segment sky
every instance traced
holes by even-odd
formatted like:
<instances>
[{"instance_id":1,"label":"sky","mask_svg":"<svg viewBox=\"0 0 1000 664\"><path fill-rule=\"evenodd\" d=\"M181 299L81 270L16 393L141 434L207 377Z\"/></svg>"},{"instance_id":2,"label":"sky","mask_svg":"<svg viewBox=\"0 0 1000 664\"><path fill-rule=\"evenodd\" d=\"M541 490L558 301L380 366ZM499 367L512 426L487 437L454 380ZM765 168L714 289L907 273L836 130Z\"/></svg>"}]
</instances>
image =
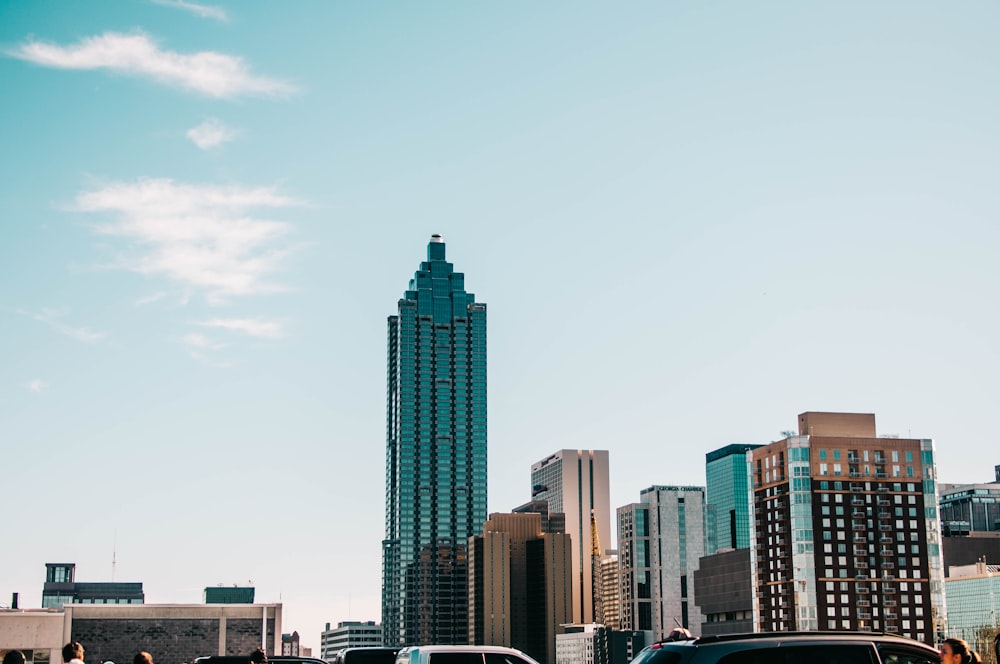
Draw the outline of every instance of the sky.
<instances>
[{"instance_id":1,"label":"sky","mask_svg":"<svg viewBox=\"0 0 1000 664\"><path fill-rule=\"evenodd\" d=\"M610 450L612 509L633 502L652 484L704 484L704 454L732 442L771 443L809 410L876 413L879 433L935 439L941 482L986 482L1000 460L994 435L999 396L1000 111L997 2L506 2L260 2L0 0L0 465L6 478L0 521L7 543L0 555L0 606L19 591L23 608L40 605L45 562L76 562L78 581L142 581L149 603L200 602L204 586L253 583L258 601L284 603L283 628L317 649L325 622L379 619L384 502L386 325L435 232L444 235L450 260L489 312L489 511L507 511L530 498L530 465L562 447Z\"/></svg>"}]
</instances>

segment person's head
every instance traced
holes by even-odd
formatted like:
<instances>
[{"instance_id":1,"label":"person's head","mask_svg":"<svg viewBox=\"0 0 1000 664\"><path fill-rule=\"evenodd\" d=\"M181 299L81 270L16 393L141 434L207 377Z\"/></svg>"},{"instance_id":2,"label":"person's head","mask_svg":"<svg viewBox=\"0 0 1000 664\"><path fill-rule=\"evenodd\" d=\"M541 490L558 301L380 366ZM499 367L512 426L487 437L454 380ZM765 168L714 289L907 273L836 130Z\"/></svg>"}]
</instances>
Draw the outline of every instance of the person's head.
<instances>
[{"instance_id":1,"label":"person's head","mask_svg":"<svg viewBox=\"0 0 1000 664\"><path fill-rule=\"evenodd\" d=\"M62 657L64 661L68 663L72 659L84 660L84 649L81 643L75 641L66 644L62 649Z\"/></svg>"},{"instance_id":2,"label":"person's head","mask_svg":"<svg viewBox=\"0 0 1000 664\"><path fill-rule=\"evenodd\" d=\"M154 664L152 656L147 651L141 651L135 655L133 660L133 664Z\"/></svg>"},{"instance_id":3,"label":"person's head","mask_svg":"<svg viewBox=\"0 0 1000 664\"><path fill-rule=\"evenodd\" d=\"M941 664L972 664L982 661L978 654L971 649L965 640L954 638L944 640L939 648L939 652Z\"/></svg>"},{"instance_id":4,"label":"person's head","mask_svg":"<svg viewBox=\"0 0 1000 664\"><path fill-rule=\"evenodd\" d=\"M25 664L26 659L22 651L18 650L10 650L4 655L3 664Z\"/></svg>"},{"instance_id":5,"label":"person's head","mask_svg":"<svg viewBox=\"0 0 1000 664\"><path fill-rule=\"evenodd\" d=\"M250 662L253 664L267 664L268 660L266 653L262 648L257 648L254 652L250 654Z\"/></svg>"}]
</instances>

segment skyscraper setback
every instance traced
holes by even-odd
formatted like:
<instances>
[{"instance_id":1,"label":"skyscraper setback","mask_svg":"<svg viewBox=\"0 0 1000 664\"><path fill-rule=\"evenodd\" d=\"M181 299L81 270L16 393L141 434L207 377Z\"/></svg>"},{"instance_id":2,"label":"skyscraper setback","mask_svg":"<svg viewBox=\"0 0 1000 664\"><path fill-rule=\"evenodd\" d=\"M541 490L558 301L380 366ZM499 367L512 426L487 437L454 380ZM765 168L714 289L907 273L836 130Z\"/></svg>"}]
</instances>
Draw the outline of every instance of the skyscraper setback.
<instances>
[{"instance_id":1,"label":"skyscraper setback","mask_svg":"<svg viewBox=\"0 0 1000 664\"><path fill-rule=\"evenodd\" d=\"M388 316L387 370L386 515L383 555L382 622L385 645L460 644L468 642L468 537L480 534L487 510L486 305L465 290L464 277L446 260L444 240L433 234L427 248L427 260L421 263L398 305L397 315Z\"/></svg>"}]
</instances>

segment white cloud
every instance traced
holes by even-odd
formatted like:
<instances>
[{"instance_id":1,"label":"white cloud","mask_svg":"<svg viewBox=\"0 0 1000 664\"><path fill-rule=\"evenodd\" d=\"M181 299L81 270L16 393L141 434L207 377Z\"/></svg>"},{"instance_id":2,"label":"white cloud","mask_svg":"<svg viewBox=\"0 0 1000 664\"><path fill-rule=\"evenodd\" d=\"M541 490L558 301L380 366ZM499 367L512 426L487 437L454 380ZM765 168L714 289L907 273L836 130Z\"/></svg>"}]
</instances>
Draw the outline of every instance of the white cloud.
<instances>
[{"instance_id":1,"label":"white cloud","mask_svg":"<svg viewBox=\"0 0 1000 664\"><path fill-rule=\"evenodd\" d=\"M155 302L160 300L166 297L167 293L161 291L145 296L138 298L135 302L135 306L141 306Z\"/></svg>"},{"instance_id":2,"label":"white cloud","mask_svg":"<svg viewBox=\"0 0 1000 664\"><path fill-rule=\"evenodd\" d=\"M251 336L269 338L281 338L284 334L284 325L280 322L271 320L255 319L213 319L207 321L199 322L198 325L224 329L243 333Z\"/></svg>"},{"instance_id":3,"label":"white cloud","mask_svg":"<svg viewBox=\"0 0 1000 664\"><path fill-rule=\"evenodd\" d=\"M152 0L154 4L185 10L202 18L210 18L225 22L229 19L225 11L220 7L199 4L182 0Z\"/></svg>"},{"instance_id":4,"label":"white cloud","mask_svg":"<svg viewBox=\"0 0 1000 664\"><path fill-rule=\"evenodd\" d=\"M43 381L39 379L34 379L25 384L25 387L30 391L34 393L40 393L49 386Z\"/></svg>"},{"instance_id":5,"label":"white cloud","mask_svg":"<svg viewBox=\"0 0 1000 664\"><path fill-rule=\"evenodd\" d=\"M213 118L209 118L197 126L190 129L186 132L186 136L199 148L205 150L217 147L232 140L237 136L238 132L218 120Z\"/></svg>"},{"instance_id":6,"label":"white cloud","mask_svg":"<svg viewBox=\"0 0 1000 664\"><path fill-rule=\"evenodd\" d=\"M142 179L135 182L115 182L93 191L82 193L76 198L76 209L81 211L111 213L117 219L95 225L95 232L129 240L134 253L123 258L117 266L146 275L165 277L183 286L203 291L209 303L218 304L230 297L278 292L288 289L268 279L278 269L290 250L277 243L293 229L288 223L251 217L249 212L256 208L282 208L298 204L295 200L278 194L270 188L181 184L169 179Z\"/></svg>"},{"instance_id":7,"label":"white cloud","mask_svg":"<svg viewBox=\"0 0 1000 664\"><path fill-rule=\"evenodd\" d=\"M81 70L106 69L121 73L148 77L161 83L191 90L214 97L227 98L243 95L278 96L290 93L294 88L285 82L252 74L242 58L211 51L184 54L160 49L150 37L142 33L130 34L108 32L98 36L88 37L74 45L62 46L34 41L23 45L9 54L15 57L48 67Z\"/></svg>"},{"instance_id":8,"label":"white cloud","mask_svg":"<svg viewBox=\"0 0 1000 664\"><path fill-rule=\"evenodd\" d=\"M49 309L44 309L40 312L33 312L21 311L20 313L35 320L46 324L53 329L65 335L86 343L94 343L102 340L106 335L100 332L96 332L85 327L76 327L66 324L61 319L66 315L65 311Z\"/></svg>"},{"instance_id":9,"label":"white cloud","mask_svg":"<svg viewBox=\"0 0 1000 664\"><path fill-rule=\"evenodd\" d=\"M181 338L182 343L190 349L209 350L219 350L225 347L225 344L211 340L211 339L199 333L190 333Z\"/></svg>"}]
</instances>

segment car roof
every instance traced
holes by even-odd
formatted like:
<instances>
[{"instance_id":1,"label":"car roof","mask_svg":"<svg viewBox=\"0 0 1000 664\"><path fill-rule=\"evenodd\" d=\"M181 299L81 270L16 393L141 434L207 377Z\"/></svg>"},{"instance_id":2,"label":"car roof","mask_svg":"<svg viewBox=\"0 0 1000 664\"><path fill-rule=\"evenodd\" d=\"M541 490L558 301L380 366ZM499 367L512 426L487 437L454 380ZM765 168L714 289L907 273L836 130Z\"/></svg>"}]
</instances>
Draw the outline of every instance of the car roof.
<instances>
[{"instance_id":1,"label":"car roof","mask_svg":"<svg viewBox=\"0 0 1000 664\"><path fill-rule=\"evenodd\" d=\"M892 633L875 632L815 631L771 632L711 635L689 640L675 641L662 641L653 644L649 647L658 648L670 646L708 646L712 644L731 643L745 641L778 643L802 641L853 642L871 642L881 645L902 645L921 648L936 652L934 648L922 642Z\"/></svg>"},{"instance_id":2,"label":"car roof","mask_svg":"<svg viewBox=\"0 0 1000 664\"><path fill-rule=\"evenodd\" d=\"M407 653L415 651L432 653L437 652L483 652L512 654L516 654L528 657L522 651L512 648L503 646L481 645L428 645L426 646L409 646L400 649L399 653L407 652Z\"/></svg>"}]
</instances>

